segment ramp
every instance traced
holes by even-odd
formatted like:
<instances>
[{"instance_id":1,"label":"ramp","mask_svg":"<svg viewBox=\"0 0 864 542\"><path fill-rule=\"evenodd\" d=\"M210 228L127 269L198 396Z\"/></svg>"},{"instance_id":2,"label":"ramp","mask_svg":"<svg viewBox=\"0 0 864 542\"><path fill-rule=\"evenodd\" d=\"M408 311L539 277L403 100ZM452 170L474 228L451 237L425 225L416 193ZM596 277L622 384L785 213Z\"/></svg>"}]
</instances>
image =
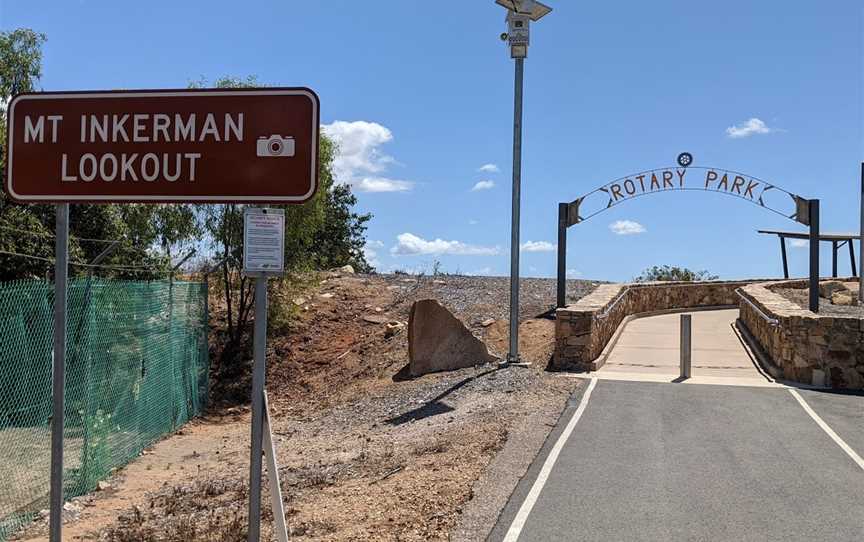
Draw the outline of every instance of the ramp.
<instances>
[{"instance_id":1,"label":"ramp","mask_svg":"<svg viewBox=\"0 0 864 542\"><path fill-rule=\"evenodd\" d=\"M692 382L747 385L773 385L772 379L764 374L742 341L734 324L738 316L738 309L730 309L668 314L638 318L626 324L608 353L606 363L594 375L603 378L660 382L670 382L679 378L680 346L680 314L690 314L692 318Z\"/></svg>"}]
</instances>

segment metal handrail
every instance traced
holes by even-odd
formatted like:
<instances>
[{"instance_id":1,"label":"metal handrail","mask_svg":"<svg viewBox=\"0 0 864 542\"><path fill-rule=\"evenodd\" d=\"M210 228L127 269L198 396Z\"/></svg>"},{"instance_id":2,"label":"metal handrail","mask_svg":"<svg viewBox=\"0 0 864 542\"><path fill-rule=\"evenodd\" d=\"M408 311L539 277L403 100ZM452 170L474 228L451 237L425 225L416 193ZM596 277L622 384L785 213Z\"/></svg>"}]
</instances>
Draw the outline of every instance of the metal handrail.
<instances>
[{"instance_id":1,"label":"metal handrail","mask_svg":"<svg viewBox=\"0 0 864 542\"><path fill-rule=\"evenodd\" d=\"M736 294L744 301L759 315L768 322L771 326L775 327L779 326L780 322L778 319L771 318L755 304L748 298L742 293L740 288L735 290Z\"/></svg>"},{"instance_id":2,"label":"metal handrail","mask_svg":"<svg viewBox=\"0 0 864 542\"><path fill-rule=\"evenodd\" d=\"M630 290L630 287L624 289L610 305L601 313L596 315L595 318L600 319L605 319Z\"/></svg>"}]
</instances>

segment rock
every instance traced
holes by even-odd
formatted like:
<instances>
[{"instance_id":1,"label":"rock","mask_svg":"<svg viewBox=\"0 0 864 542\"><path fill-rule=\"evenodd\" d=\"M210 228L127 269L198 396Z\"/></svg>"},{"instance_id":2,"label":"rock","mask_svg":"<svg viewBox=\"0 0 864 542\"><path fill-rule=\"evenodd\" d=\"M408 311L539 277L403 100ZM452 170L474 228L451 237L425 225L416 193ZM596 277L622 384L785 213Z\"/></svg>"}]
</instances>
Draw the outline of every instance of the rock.
<instances>
[{"instance_id":1,"label":"rock","mask_svg":"<svg viewBox=\"0 0 864 542\"><path fill-rule=\"evenodd\" d=\"M857 298L853 296L852 291L839 291L832 294L830 299L832 304L836 305L845 306L850 306L857 305Z\"/></svg>"},{"instance_id":2,"label":"rock","mask_svg":"<svg viewBox=\"0 0 864 542\"><path fill-rule=\"evenodd\" d=\"M68 501L63 504L63 510L70 512L79 512L81 511L81 507L76 502L70 501Z\"/></svg>"},{"instance_id":3,"label":"rock","mask_svg":"<svg viewBox=\"0 0 864 542\"><path fill-rule=\"evenodd\" d=\"M485 328L490 326L495 323L496 319L490 318L483 321L482 321L480 325Z\"/></svg>"},{"instance_id":4,"label":"rock","mask_svg":"<svg viewBox=\"0 0 864 542\"><path fill-rule=\"evenodd\" d=\"M433 372L452 370L476 366L494 361L495 357L489 354L486 345L472 334L462 322L435 300L429 299L415 302L412 306L408 326L409 360L409 370L414 377Z\"/></svg>"},{"instance_id":5,"label":"rock","mask_svg":"<svg viewBox=\"0 0 864 542\"><path fill-rule=\"evenodd\" d=\"M338 268L337 271L347 274L354 274L355 272L354 268L350 265L345 265L345 266Z\"/></svg>"},{"instance_id":6,"label":"rock","mask_svg":"<svg viewBox=\"0 0 864 542\"><path fill-rule=\"evenodd\" d=\"M827 281L820 284L819 288L820 296L827 299L831 299L834 293L839 292L847 292L850 290L842 282L838 281Z\"/></svg>"},{"instance_id":7,"label":"rock","mask_svg":"<svg viewBox=\"0 0 864 542\"><path fill-rule=\"evenodd\" d=\"M392 321L387 323L387 327L385 331L385 338L389 338L396 335L400 332L405 328L405 324L401 322L396 321Z\"/></svg>"},{"instance_id":8,"label":"rock","mask_svg":"<svg viewBox=\"0 0 864 542\"><path fill-rule=\"evenodd\" d=\"M431 281L436 285L445 285L447 284L446 281L438 279Z\"/></svg>"},{"instance_id":9,"label":"rock","mask_svg":"<svg viewBox=\"0 0 864 542\"><path fill-rule=\"evenodd\" d=\"M334 294L332 293L326 293L322 294L319 294L319 297L323 299L330 299L334 297Z\"/></svg>"},{"instance_id":10,"label":"rock","mask_svg":"<svg viewBox=\"0 0 864 542\"><path fill-rule=\"evenodd\" d=\"M383 324L389 322L389 318L385 316L377 315L373 315L369 314L362 317L365 322L376 324Z\"/></svg>"},{"instance_id":11,"label":"rock","mask_svg":"<svg viewBox=\"0 0 864 542\"><path fill-rule=\"evenodd\" d=\"M99 481L97 484L97 490L99 491L103 491L107 490L111 488L111 486L108 482L104 481Z\"/></svg>"},{"instance_id":12,"label":"rock","mask_svg":"<svg viewBox=\"0 0 864 542\"><path fill-rule=\"evenodd\" d=\"M300 297L293 299L293 303L297 306L301 306L305 304L306 302L306 300L304 298Z\"/></svg>"}]
</instances>

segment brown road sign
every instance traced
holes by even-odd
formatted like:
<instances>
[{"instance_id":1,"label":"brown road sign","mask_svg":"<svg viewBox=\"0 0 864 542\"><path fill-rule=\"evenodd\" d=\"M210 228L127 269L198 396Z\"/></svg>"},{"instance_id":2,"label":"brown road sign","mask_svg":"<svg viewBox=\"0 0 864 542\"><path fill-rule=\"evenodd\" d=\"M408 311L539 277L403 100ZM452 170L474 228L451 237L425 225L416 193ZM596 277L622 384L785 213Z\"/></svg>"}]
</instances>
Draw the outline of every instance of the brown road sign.
<instances>
[{"instance_id":1,"label":"brown road sign","mask_svg":"<svg viewBox=\"0 0 864 542\"><path fill-rule=\"evenodd\" d=\"M317 189L319 127L319 99L313 91L303 88L268 88L260 89L170 90L20 94L8 105L7 193L20 202L211 202L300 203L309 199Z\"/></svg>"}]
</instances>

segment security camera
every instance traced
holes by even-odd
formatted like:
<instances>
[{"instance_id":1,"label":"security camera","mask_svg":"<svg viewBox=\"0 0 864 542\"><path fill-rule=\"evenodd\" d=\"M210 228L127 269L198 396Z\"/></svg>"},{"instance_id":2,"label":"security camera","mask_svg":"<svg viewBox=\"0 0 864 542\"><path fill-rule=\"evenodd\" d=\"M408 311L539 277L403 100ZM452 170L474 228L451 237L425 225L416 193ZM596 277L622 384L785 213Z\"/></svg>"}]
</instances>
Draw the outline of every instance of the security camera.
<instances>
[{"instance_id":1,"label":"security camera","mask_svg":"<svg viewBox=\"0 0 864 542\"><path fill-rule=\"evenodd\" d=\"M506 41L510 38L509 37L508 33L504 32L506 33L502 33L500 36L501 41Z\"/></svg>"}]
</instances>

